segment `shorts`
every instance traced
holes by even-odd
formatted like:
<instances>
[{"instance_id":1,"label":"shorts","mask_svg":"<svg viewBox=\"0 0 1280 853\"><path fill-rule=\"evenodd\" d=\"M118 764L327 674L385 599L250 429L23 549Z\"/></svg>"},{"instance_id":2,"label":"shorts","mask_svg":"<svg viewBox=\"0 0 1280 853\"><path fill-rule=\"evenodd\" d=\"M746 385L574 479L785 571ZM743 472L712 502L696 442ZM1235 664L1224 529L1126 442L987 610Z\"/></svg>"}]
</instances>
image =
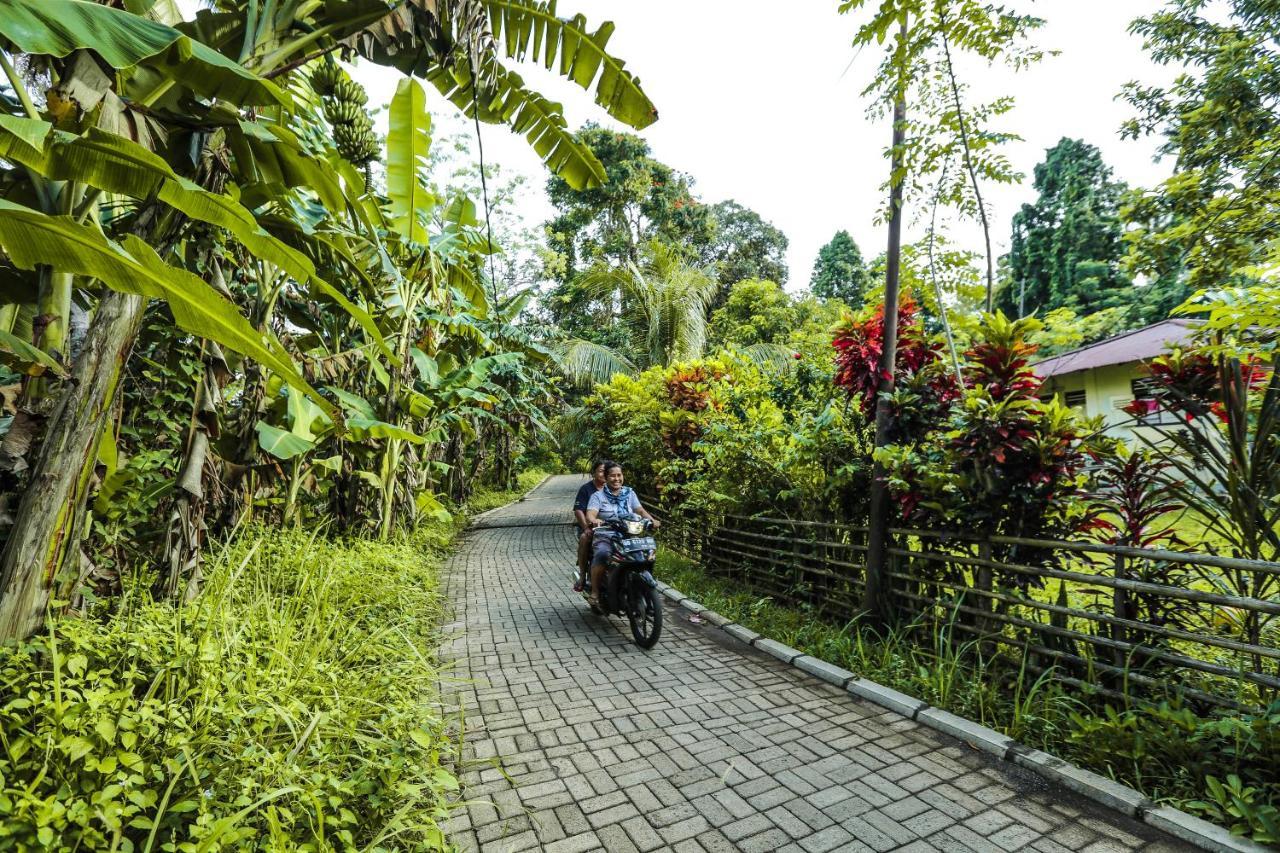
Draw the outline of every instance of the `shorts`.
<instances>
[{"instance_id":1,"label":"shorts","mask_svg":"<svg viewBox=\"0 0 1280 853\"><path fill-rule=\"evenodd\" d=\"M612 538L596 537L592 543L592 564L598 563L603 564L607 562L612 552Z\"/></svg>"}]
</instances>

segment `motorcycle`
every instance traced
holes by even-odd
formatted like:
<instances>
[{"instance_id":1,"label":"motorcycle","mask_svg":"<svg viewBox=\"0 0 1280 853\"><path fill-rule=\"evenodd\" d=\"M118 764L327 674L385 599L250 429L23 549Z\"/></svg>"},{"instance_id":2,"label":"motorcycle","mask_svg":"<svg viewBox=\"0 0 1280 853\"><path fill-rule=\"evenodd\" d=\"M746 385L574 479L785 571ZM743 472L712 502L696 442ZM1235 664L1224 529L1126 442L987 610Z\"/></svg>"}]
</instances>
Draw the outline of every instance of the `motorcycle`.
<instances>
[{"instance_id":1,"label":"motorcycle","mask_svg":"<svg viewBox=\"0 0 1280 853\"><path fill-rule=\"evenodd\" d=\"M661 598L652 573L656 556L656 542L652 535L653 523L648 519L633 516L600 522L600 528L616 534L610 539L611 548L599 597L600 611L606 615L627 615L635 644L645 649L652 648L658 641L662 626ZM583 590L584 599L589 599L588 592Z\"/></svg>"}]
</instances>

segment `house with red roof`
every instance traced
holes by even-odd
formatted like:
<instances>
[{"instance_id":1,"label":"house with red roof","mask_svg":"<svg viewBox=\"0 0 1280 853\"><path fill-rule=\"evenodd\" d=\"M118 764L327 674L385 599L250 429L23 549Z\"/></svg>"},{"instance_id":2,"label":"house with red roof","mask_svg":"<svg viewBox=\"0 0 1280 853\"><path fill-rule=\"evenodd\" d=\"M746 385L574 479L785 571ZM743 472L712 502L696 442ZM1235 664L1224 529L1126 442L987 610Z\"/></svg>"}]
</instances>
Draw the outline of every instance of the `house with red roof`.
<instances>
[{"instance_id":1,"label":"house with red roof","mask_svg":"<svg viewBox=\"0 0 1280 853\"><path fill-rule=\"evenodd\" d=\"M1032 367L1044 381L1041 392L1043 400L1056 395L1067 405L1090 417L1102 415L1108 435L1122 439L1133 445L1137 443L1135 430L1172 424L1172 417L1155 406L1152 412L1135 417L1124 410L1136 399L1154 399L1151 382L1144 367L1153 358L1164 353L1170 346L1188 343L1200 321L1176 317L1100 341L1037 363Z\"/></svg>"}]
</instances>

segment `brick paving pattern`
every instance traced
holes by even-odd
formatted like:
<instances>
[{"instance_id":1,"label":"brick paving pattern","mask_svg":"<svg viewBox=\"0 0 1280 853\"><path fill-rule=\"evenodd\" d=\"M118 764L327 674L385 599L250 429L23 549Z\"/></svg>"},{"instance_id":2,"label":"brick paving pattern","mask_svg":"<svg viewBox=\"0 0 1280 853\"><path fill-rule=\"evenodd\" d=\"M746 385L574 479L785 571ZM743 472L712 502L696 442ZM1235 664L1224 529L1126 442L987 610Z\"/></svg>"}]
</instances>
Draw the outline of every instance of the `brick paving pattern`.
<instances>
[{"instance_id":1,"label":"brick paving pattern","mask_svg":"<svg viewBox=\"0 0 1280 853\"><path fill-rule=\"evenodd\" d=\"M669 607L661 641L651 652L634 646L624 619L594 616L571 590L572 529L565 524L580 477L556 477L526 498L481 519L450 563L447 584L457 615L443 652L455 662L453 689L464 710L467 734L464 794L470 805L449 822L449 840L463 850L506 851L805 851L1038 851L1042 853L1185 850L1189 847L891 712L866 703L742 644L711 625L691 625L685 612Z\"/></svg>"}]
</instances>

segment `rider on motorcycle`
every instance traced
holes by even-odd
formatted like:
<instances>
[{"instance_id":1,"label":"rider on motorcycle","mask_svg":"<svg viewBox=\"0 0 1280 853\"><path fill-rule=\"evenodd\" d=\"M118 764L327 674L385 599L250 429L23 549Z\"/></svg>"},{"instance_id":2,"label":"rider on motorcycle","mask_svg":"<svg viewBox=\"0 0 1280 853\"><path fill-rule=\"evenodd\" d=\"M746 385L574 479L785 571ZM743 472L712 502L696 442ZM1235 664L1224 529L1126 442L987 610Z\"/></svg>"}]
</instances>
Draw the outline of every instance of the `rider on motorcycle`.
<instances>
[{"instance_id":1,"label":"rider on motorcycle","mask_svg":"<svg viewBox=\"0 0 1280 853\"><path fill-rule=\"evenodd\" d=\"M586 520L590 526L595 527L597 521L612 520L630 515L638 515L651 520L655 529L660 526L659 522L644 508L634 490L624 485L623 469L619 463L610 461L604 464L605 486L590 497L586 514ZM594 530L591 569L591 588L589 602L594 609L599 607L599 596L604 572L611 550L611 539L617 535L612 531L603 528Z\"/></svg>"},{"instance_id":2,"label":"rider on motorcycle","mask_svg":"<svg viewBox=\"0 0 1280 853\"><path fill-rule=\"evenodd\" d=\"M577 556L578 576L572 591L581 592L585 584L591 551L592 535L592 525L587 522L586 513L591 496L605 486L605 471L606 460L595 461L591 470L592 479L581 487L577 493L573 507L574 515L579 538Z\"/></svg>"}]
</instances>

